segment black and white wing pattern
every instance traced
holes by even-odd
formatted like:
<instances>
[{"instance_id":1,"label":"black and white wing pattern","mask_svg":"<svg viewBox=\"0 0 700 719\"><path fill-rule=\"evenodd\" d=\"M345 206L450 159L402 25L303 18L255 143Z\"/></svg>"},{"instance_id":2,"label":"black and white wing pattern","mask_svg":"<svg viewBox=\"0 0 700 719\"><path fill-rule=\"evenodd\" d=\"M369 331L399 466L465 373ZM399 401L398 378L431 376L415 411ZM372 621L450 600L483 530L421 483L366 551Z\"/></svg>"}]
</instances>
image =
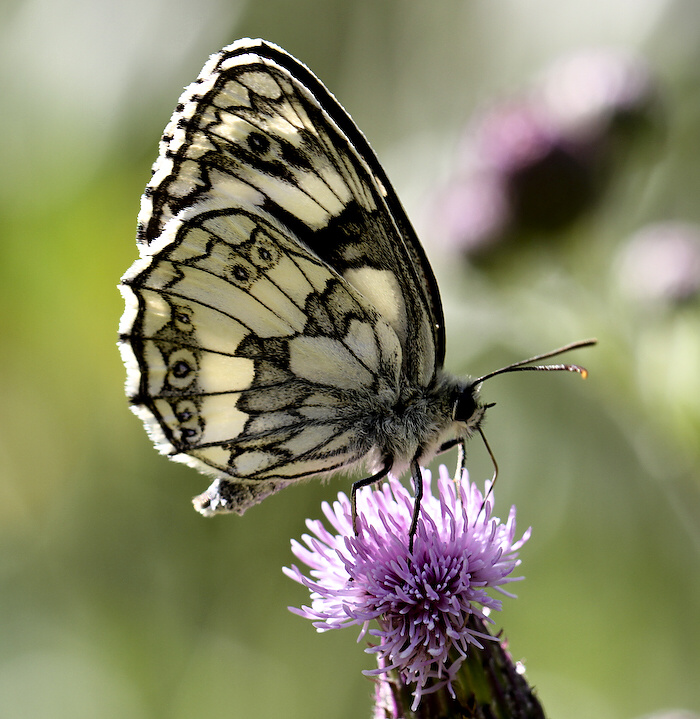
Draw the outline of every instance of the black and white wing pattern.
<instances>
[{"instance_id":1,"label":"black and white wing pattern","mask_svg":"<svg viewBox=\"0 0 700 719\"><path fill-rule=\"evenodd\" d=\"M337 101L306 67L275 45L259 40L240 40L211 57L197 80L184 91L161 141L160 152L142 200L137 239L141 255L120 281L126 307L120 326L120 347L127 370L127 395L160 451L217 478L210 490L195 501L201 512L242 511L295 480L361 464L380 473L403 467L436 450L453 425L455 382L443 376L444 338L442 311L434 276L409 221L367 141Z\"/></svg>"}]
</instances>

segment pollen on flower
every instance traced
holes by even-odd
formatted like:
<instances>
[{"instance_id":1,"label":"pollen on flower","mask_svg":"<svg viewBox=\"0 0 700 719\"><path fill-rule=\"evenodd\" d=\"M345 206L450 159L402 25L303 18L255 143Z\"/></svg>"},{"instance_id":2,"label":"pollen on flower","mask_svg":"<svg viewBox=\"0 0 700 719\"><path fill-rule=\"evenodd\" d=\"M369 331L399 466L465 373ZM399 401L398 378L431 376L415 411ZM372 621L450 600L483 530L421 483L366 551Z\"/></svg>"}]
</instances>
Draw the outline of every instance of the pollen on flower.
<instances>
[{"instance_id":1,"label":"pollen on flower","mask_svg":"<svg viewBox=\"0 0 700 719\"><path fill-rule=\"evenodd\" d=\"M465 474L459 482L452 479L444 465L439 470L437 493L433 495L430 472L424 471L424 493L412 554L409 550L409 534L413 505L413 495L393 477L379 488L367 487L358 496L358 535L353 534L350 500L341 492L336 503L321 506L331 531L319 520L308 520L302 543L292 540L292 552L309 568L307 576L295 565L283 571L310 590L311 606L289 609L311 620L319 632L351 625L361 626L360 639L368 634L377 641L365 651L376 654L379 668L364 673L376 676L395 669L407 685L414 685L414 709L418 706L421 696L445 687L452 694L452 682L471 646L482 648L481 641L492 638L467 626L471 616L490 622L488 614L501 608L501 602L487 594L490 588L512 597L502 586L519 578L510 576L520 562L516 555L530 534L530 529L516 542L514 506L505 522L491 516L493 493L485 504L484 496Z\"/></svg>"}]
</instances>

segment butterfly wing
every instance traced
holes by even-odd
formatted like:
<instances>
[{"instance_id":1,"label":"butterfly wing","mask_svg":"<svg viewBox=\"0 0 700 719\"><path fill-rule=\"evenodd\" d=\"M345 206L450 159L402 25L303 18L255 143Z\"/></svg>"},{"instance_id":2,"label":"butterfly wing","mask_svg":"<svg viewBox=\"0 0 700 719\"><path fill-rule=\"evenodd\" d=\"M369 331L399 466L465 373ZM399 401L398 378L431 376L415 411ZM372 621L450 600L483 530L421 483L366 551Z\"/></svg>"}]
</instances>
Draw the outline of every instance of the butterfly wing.
<instances>
[{"instance_id":1,"label":"butterfly wing","mask_svg":"<svg viewBox=\"0 0 700 719\"><path fill-rule=\"evenodd\" d=\"M121 280L127 306L120 328L120 346L128 370L127 393L160 450L226 481L241 492L228 498L230 508L241 510L295 479L352 465L368 455L363 424L371 419L372 400L405 384L424 388L432 381L445 353L439 296L430 267L395 194L367 143L347 114L310 71L281 49L261 41L244 40L211 57L197 81L185 91L161 141L160 154L142 202L138 238L142 256Z\"/></svg>"}]
</instances>

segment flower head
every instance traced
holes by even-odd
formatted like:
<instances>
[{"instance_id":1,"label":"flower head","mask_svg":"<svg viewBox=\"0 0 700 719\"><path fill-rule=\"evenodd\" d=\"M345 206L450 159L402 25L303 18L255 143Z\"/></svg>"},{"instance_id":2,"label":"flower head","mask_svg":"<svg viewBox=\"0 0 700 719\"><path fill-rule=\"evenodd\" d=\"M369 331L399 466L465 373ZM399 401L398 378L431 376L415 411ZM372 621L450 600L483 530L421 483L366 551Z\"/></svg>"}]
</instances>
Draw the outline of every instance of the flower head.
<instances>
[{"instance_id":1,"label":"flower head","mask_svg":"<svg viewBox=\"0 0 700 719\"><path fill-rule=\"evenodd\" d=\"M680 305L700 296L700 227L694 224L672 221L650 224L637 232L623 247L620 253L618 275L620 288L631 298L646 304Z\"/></svg>"},{"instance_id":2,"label":"flower head","mask_svg":"<svg viewBox=\"0 0 700 719\"><path fill-rule=\"evenodd\" d=\"M432 493L430 472L424 471L424 491L413 551L409 552L409 530L413 508L413 496L393 477L380 487L363 489L358 497L357 537L353 532L350 501L342 492L333 506L323 503L323 514L336 533L329 532L320 520L307 520L307 527L313 535L303 535L305 545L292 541L294 555L311 568L307 577L295 565L284 571L311 591L311 606L290 610L312 620L319 631L360 624L360 639L368 633L379 641L366 650L377 655L379 668L365 673L374 675L396 670L406 684L415 684L414 707L418 706L422 695L446 686L451 693L451 683L471 645L482 647L480 640L491 638L467 626L470 615L488 622L487 612L500 609L501 603L486 592L489 587L508 595L501 586L516 579L510 575L519 564L516 553L529 536L529 529L521 539L515 542L515 510L513 506L505 523L491 516L491 504L465 474L461 482L453 480L443 465L439 473L437 496ZM376 628L368 627L376 619Z\"/></svg>"},{"instance_id":3,"label":"flower head","mask_svg":"<svg viewBox=\"0 0 700 719\"><path fill-rule=\"evenodd\" d=\"M549 238L560 240L564 232L593 209L608 190L615 174L624 169L627 157L643 149L646 141L656 137L664 121L656 79L642 58L613 51L589 50L559 59L529 89L497 102L465 127L462 150L457 153L452 181L438 194L434 220L452 249L475 259L486 259L505 242Z\"/></svg>"}]
</instances>

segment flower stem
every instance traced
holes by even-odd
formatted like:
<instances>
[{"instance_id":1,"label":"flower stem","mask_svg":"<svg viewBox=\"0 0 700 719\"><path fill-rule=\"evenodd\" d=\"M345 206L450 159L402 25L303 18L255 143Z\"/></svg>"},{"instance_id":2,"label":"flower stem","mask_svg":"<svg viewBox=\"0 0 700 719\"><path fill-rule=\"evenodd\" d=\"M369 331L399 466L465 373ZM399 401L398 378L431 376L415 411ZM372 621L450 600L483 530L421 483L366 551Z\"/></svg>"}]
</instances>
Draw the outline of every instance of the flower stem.
<instances>
[{"instance_id":1,"label":"flower stem","mask_svg":"<svg viewBox=\"0 0 700 719\"><path fill-rule=\"evenodd\" d=\"M454 697L446 685L431 693L423 692L420 704L414 711L411 707L414 700L411 685L406 684L396 671L390 671L380 679L380 685L377 689L377 703L373 719L545 719L544 711L522 673L516 667L506 649L506 642L484 640L482 649L470 645L469 653L451 682ZM469 620L471 630L484 634L489 634L483 621L472 615Z\"/></svg>"}]
</instances>

